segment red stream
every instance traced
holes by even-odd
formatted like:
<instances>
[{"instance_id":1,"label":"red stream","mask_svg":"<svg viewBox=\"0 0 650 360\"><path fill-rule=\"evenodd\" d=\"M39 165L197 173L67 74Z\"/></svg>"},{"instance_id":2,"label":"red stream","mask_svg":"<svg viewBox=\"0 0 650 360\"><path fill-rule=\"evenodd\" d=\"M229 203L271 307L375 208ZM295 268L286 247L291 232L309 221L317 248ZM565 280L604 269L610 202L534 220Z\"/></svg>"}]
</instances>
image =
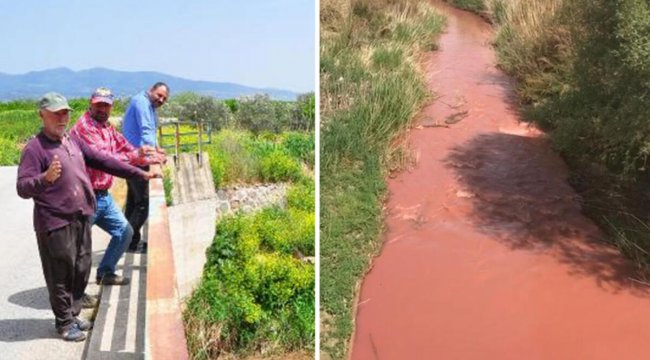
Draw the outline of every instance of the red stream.
<instances>
[{"instance_id":1,"label":"red stream","mask_svg":"<svg viewBox=\"0 0 650 360\"><path fill-rule=\"evenodd\" d=\"M424 108L420 116L422 125L441 124L451 116L460 121L445 127L419 126L408 134L418 165L390 180L384 247L363 282L358 304L351 359L650 359L650 290L633 279L632 267L618 252L602 243L604 235L593 223L582 215L578 196L567 182L567 169L542 133L519 122L510 79L495 67L495 53L489 44L494 34L488 25L474 15L435 3L448 18L448 28L440 40L440 47L426 64L428 87L441 97Z\"/></svg>"}]
</instances>

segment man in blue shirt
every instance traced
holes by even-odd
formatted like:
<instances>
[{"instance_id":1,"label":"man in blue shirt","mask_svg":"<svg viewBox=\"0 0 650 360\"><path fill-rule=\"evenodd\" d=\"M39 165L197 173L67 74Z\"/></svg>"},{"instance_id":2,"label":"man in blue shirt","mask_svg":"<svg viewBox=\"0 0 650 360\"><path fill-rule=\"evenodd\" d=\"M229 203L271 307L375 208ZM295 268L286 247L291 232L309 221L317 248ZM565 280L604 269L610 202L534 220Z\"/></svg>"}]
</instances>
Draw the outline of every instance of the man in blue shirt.
<instances>
[{"instance_id":1,"label":"man in blue shirt","mask_svg":"<svg viewBox=\"0 0 650 360\"><path fill-rule=\"evenodd\" d=\"M156 82L148 91L144 91L132 97L123 119L122 126L122 132L125 137L134 147L139 148L146 145L158 148L156 139L158 120L156 109L163 105L169 97L169 86L162 82ZM127 180L127 198L125 214L134 231L133 237L128 250L137 252L141 237L141 228L147 219L149 208L149 193L148 182L137 179ZM143 167L144 171L148 171L148 167Z\"/></svg>"}]
</instances>

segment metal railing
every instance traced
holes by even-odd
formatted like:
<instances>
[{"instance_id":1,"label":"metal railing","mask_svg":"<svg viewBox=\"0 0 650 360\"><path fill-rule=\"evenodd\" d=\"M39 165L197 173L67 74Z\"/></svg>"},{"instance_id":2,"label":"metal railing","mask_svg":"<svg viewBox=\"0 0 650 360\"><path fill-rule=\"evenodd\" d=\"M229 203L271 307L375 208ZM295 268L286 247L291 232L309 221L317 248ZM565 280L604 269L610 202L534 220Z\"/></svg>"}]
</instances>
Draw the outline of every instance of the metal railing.
<instances>
[{"instance_id":1,"label":"metal railing","mask_svg":"<svg viewBox=\"0 0 650 360\"><path fill-rule=\"evenodd\" d=\"M164 149L173 148L175 149L174 156L174 162L177 164L181 147L186 147L198 145L198 157L199 165L202 166L202 156L203 144L212 144L212 124L201 120L195 121L182 121L174 121L162 123L159 124L158 129L159 142ZM195 127L198 130L194 132L180 132L180 125L190 125ZM181 142L181 136L191 136L194 135L198 135L197 142ZM169 127L174 125L175 129L174 134L165 134L162 129L165 127ZM164 138L174 137L174 143L170 145L164 145ZM203 137L207 134L207 141L203 141Z\"/></svg>"}]
</instances>

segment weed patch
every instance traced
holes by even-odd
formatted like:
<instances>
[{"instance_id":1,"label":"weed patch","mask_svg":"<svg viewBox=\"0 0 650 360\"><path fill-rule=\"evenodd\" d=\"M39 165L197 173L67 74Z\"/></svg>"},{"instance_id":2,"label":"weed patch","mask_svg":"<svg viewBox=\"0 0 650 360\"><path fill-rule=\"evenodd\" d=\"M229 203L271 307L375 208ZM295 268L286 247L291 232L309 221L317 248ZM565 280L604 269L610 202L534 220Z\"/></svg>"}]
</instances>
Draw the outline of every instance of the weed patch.
<instances>
[{"instance_id":1,"label":"weed patch","mask_svg":"<svg viewBox=\"0 0 650 360\"><path fill-rule=\"evenodd\" d=\"M304 256L313 256L315 236L313 199L314 187L313 181L294 185L289 191L293 194L287 208L271 207L253 215L239 214L225 218L219 222L214 240L207 252L207 261L201 283L188 302L184 317L190 351L194 359L211 359L225 352L243 355L257 353L266 356L295 350L314 349L315 314L314 303L314 265L303 260Z\"/></svg>"}]
</instances>

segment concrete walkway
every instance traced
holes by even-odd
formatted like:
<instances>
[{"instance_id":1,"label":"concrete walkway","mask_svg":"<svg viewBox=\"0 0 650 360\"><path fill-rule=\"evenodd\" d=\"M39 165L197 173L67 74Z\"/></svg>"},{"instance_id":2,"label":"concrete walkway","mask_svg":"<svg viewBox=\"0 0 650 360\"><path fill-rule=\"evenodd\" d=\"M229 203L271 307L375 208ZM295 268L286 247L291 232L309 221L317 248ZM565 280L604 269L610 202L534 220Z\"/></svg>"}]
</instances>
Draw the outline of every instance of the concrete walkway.
<instances>
[{"instance_id":1,"label":"concrete walkway","mask_svg":"<svg viewBox=\"0 0 650 360\"><path fill-rule=\"evenodd\" d=\"M127 253L118 264L118 272L122 268L122 275L131 278L131 284L127 286L106 286L102 288L99 308L85 358L90 360L101 359L144 359L145 339L144 335L145 325L146 281L146 254L139 254Z\"/></svg>"},{"instance_id":2,"label":"concrete walkway","mask_svg":"<svg viewBox=\"0 0 650 360\"><path fill-rule=\"evenodd\" d=\"M103 291L94 282L96 268L108 243L109 236L97 227L93 227L93 267L87 293L101 296L100 306L97 312L93 331L89 331L86 342L72 343L61 340L54 327L54 319L50 306L41 267L37 244L32 222L33 201L21 199L17 196L15 187L17 167L0 167L0 227L3 232L0 243L0 271L5 277L0 288L0 358L28 360L47 359L144 359L144 329L146 278L146 254L126 254L118 265L118 271L132 279L132 284L124 287L105 287ZM93 318L93 310L84 310L81 316L87 319Z\"/></svg>"},{"instance_id":3,"label":"concrete walkway","mask_svg":"<svg viewBox=\"0 0 650 360\"><path fill-rule=\"evenodd\" d=\"M47 291L43 275L32 221L33 201L19 198L16 192L16 177L17 167L0 167L0 227L2 231L0 246L0 272L4 277L0 291L0 354L2 359L19 359L24 360L53 358L80 359L85 354L86 342L70 343L61 340L54 327L54 317L49 304ZM97 264L108 238L94 232L93 255L93 264ZM86 291L91 294L96 294L99 289L92 283ZM92 311L84 311L81 317L90 318ZM94 276L94 267L90 276Z\"/></svg>"},{"instance_id":4,"label":"concrete walkway","mask_svg":"<svg viewBox=\"0 0 650 360\"><path fill-rule=\"evenodd\" d=\"M169 215L165 207L161 179L154 182L151 198L153 205L149 219L157 219L151 227L151 237L156 239L149 251L154 257L152 264L159 266L152 273L154 277L152 293L153 313L147 315L147 254L125 254L118 264L118 272L132 279L129 286L107 286L102 289L94 283L96 268L108 243L109 236L97 227L93 227L93 267L86 293L100 296L100 305L93 315L93 310L84 310L81 316L87 319L95 318L94 329L89 332L86 342L72 343L62 341L56 331L43 276L32 221L33 201L18 198L15 188L17 167L0 167L0 227L3 231L0 247L0 269L7 278L0 289L0 358L27 360L53 358L78 359L145 359L145 351L151 356L155 350L160 350L161 338L164 344L185 347L184 337L181 345L182 325L164 333L146 334L145 322L161 320L154 315L164 309L162 317L172 316L180 323L179 311L168 314L169 306L160 307L176 298L188 296L200 278L205 260L205 250L214 236L215 206L214 199L191 202L172 208ZM111 192L118 204L123 204L126 190L123 180L116 179ZM164 283L171 279L171 299L159 299ZM178 182L188 188L196 187L196 181ZM145 224L143 238L148 241L149 224ZM165 249L159 248L171 238L175 239ZM167 256L169 263L161 261ZM172 227L167 221L172 218ZM159 279L164 274L168 279ZM168 354L159 354L163 359ZM174 260L179 266L173 266Z\"/></svg>"}]
</instances>

